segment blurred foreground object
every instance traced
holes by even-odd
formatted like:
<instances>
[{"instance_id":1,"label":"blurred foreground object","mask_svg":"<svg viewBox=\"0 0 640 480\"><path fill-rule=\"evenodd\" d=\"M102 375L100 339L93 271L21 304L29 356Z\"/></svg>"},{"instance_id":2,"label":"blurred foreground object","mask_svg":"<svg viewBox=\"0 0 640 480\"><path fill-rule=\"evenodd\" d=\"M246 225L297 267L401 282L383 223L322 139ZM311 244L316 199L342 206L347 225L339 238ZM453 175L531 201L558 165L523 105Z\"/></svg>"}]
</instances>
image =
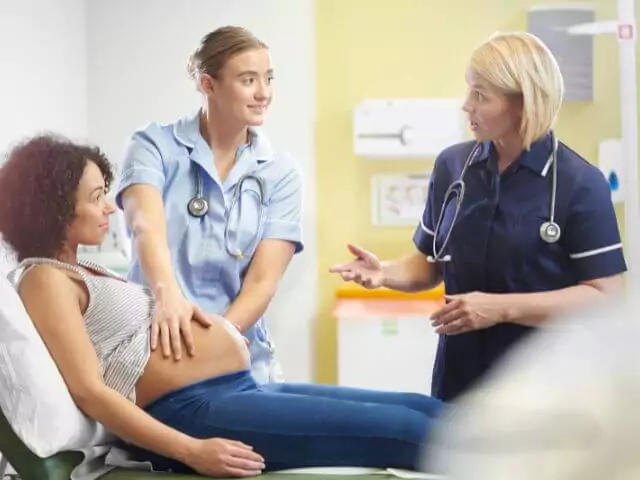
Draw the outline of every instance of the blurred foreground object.
<instances>
[{"instance_id":1,"label":"blurred foreground object","mask_svg":"<svg viewBox=\"0 0 640 480\"><path fill-rule=\"evenodd\" d=\"M640 340L640 299L617 299L586 311L556 319L516 347L488 377L467 395L459 399L435 434L425 461L426 471L446 472L448 480L640 480Z\"/></svg>"}]
</instances>

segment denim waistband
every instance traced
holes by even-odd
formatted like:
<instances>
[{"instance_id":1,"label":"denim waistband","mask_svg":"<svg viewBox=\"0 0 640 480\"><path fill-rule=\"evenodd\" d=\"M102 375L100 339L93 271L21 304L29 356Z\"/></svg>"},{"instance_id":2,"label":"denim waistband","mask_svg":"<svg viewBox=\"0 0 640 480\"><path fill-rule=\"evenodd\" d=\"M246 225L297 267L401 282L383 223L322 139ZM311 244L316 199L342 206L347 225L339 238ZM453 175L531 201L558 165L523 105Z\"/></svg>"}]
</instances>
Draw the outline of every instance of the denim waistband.
<instances>
[{"instance_id":1,"label":"denim waistband","mask_svg":"<svg viewBox=\"0 0 640 480\"><path fill-rule=\"evenodd\" d=\"M215 388L220 395L248 388L257 388L258 386L249 369L239 371L199 381L169 392L159 397L148 405L144 407L145 411L153 415L153 411L161 410L167 405L175 402L179 402L183 399L197 397L210 392Z\"/></svg>"}]
</instances>

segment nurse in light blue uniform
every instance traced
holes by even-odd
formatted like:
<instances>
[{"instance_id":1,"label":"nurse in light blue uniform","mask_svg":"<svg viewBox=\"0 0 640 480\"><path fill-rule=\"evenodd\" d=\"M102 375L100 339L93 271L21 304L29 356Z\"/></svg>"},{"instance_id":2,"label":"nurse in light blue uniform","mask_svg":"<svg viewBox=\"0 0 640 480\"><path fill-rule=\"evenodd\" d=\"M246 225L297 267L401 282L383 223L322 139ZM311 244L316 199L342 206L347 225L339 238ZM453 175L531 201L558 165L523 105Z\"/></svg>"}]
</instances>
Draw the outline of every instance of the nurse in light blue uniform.
<instances>
[{"instance_id":1,"label":"nurse in light blue uniform","mask_svg":"<svg viewBox=\"0 0 640 480\"><path fill-rule=\"evenodd\" d=\"M302 251L301 218L301 174L294 161L274 151L265 135L256 128L261 125L272 94L272 73L267 47L245 30L237 27L223 27L204 37L191 62L191 72L204 96L204 106L196 112L169 124L152 123L132 136L122 167L115 200L125 212L133 243L130 279L148 285L161 301L155 316L158 347L179 359L184 353L181 343L193 354L192 319L207 325L209 314L222 315L239 328L249 341L253 375L262 383L281 380L279 368L263 314L293 254Z\"/></svg>"}]
</instances>

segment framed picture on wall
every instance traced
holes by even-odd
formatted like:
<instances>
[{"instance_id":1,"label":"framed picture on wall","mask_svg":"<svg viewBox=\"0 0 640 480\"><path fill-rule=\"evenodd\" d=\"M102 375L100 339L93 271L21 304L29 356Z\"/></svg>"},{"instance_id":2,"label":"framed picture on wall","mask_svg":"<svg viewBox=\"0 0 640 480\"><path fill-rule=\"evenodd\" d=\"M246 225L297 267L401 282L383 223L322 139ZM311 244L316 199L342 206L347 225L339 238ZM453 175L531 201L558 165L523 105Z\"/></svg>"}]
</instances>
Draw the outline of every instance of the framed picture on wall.
<instances>
[{"instance_id":1,"label":"framed picture on wall","mask_svg":"<svg viewBox=\"0 0 640 480\"><path fill-rule=\"evenodd\" d=\"M395 226L415 226L420 220L427 197L430 173L394 173L392 174L377 174L372 177L371 200L372 224L380 227Z\"/></svg>"}]
</instances>

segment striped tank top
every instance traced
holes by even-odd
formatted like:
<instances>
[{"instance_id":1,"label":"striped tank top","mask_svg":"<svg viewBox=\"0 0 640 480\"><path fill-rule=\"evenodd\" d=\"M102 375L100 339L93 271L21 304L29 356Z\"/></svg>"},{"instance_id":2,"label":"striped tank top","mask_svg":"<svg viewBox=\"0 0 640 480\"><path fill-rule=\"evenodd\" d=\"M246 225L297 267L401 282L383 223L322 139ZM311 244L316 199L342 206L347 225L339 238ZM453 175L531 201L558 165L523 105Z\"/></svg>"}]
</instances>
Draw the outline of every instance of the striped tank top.
<instances>
[{"instance_id":1,"label":"striped tank top","mask_svg":"<svg viewBox=\"0 0 640 480\"><path fill-rule=\"evenodd\" d=\"M127 282L123 277L93 262L79 261L79 265L95 274L89 274L77 266L46 258L29 258L22 261L8 277L16 290L28 269L35 265L49 265L77 273L85 284L89 297L84 319L88 335L92 343L98 358L104 383L135 403L135 386L143 372L150 355L150 328L154 307L154 300L149 290L141 285Z\"/></svg>"}]
</instances>

